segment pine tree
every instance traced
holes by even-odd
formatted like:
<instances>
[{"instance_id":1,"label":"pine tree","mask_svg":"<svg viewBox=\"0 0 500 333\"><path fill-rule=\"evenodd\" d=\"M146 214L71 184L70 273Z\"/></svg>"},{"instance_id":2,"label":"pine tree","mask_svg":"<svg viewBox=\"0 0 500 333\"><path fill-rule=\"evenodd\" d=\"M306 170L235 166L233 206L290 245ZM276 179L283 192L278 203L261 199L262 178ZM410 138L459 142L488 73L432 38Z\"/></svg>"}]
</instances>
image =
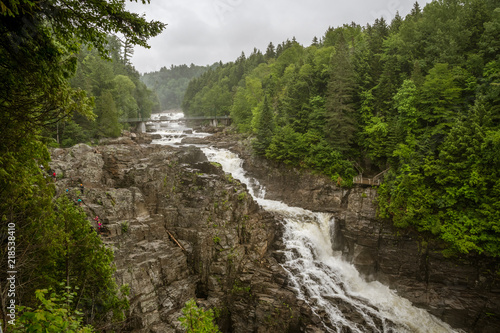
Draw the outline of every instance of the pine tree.
<instances>
[{"instance_id":1,"label":"pine tree","mask_svg":"<svg viewBox=\"0 0 500 333\"><path fill-rule=\"evenodd\" d=\"M347 151L353 139L356 128L356 123L353 102L353 98L355 87L355 79L353 67L351 63L350 55L348 45L342 36L337 45L337 49L335 53L332 57L331 70L331 76L327 87L326 110L326 116L327 122L325 127L326 135L332 145L338 150L343 151Z\"/></svg>"},{"instance_id":2,"label":"pine tree","mask_svg":"<svg viewBox=\"0 0 500 333\"><path fill-rule=\"evenodd\" d=\"M266 51L265 56L266 61L270 61L268 60L275 58L276 56L275 48L272 42L270 42L267 47Z\"/></svg>"},{"instance_id":3,"label":"pine tree","mask_svg":"<svg viewBox=\"0 0 500 333\"><path fill-rule=\"evenodd\" d=\"M134 53L133 45L131 44L129 40L124 40L126 41L122 42L123 48L122 54L123 64L126 65L131 65L131 61L130 60Z\"/></svg>"},{"instance_id":4,"label":"pine tree","mask_svg":"<svg viewBox=\"0 0 500 333\"><path fill-rule=\"evenodd\" d=\"M260 111L257 116L256 126L255 130L256 134L256 138L253 142L253 147L258 154L264 155L266 150L269 146L271 142L274 130L273 112L269 104L268 99L266 94Z\"/></svg>"}]
</instances>

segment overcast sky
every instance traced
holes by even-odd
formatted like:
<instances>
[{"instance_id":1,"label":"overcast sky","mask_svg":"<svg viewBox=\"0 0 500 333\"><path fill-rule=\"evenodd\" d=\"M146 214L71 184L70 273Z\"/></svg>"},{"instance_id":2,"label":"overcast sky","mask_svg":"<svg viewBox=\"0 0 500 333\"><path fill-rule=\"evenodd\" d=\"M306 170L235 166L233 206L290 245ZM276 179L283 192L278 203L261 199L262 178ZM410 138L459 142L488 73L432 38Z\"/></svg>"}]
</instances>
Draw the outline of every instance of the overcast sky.
<instances>
[{"instance_id":1,"label":"overcast sky","mask_svg":"<svg viewBox=\"0 0 500 333\"><path fill-rule=\"evenodd\" d=\"M136 47L132 62L140 73L156 71L165 66L186 64L207 65L220 61L225 62L233 61L243 52L248 55L256 48L264 52L270 41L275 45L295 36L296 40L304 46L310 45L314 36L321 38L329 27L336 27L354 22L363 26L373 22L377 18L384 17L389 23L397 12L403 17L410 12L415 0L242 0L151 0L150 5L132 2L127 3L127 9L141 14L145 13L148 20L159 20L168 24L162 34L150 40L150 49ZM417 0L422 8L431 0Z\"/></svg>"}]
</instances>

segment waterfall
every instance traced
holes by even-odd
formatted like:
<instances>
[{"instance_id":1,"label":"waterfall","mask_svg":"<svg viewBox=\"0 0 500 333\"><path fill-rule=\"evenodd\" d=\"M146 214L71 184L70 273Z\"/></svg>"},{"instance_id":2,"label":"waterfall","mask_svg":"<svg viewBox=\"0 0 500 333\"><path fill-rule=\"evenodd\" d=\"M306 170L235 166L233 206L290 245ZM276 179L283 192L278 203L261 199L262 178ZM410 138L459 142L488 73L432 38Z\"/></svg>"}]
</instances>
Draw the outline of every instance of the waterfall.
<instances>
[{"instance_id":1,"label":"waterfall","mask_svg":"<svg viewBox=\"0 0 500 333\"><path fill-rule=\"evenodd\" d=\"M247 176L242 166L243 162L237 155L227 150L201 147L209 161L220 163L224 171L231 174L234 178L247 185L250 195L266 210L272 212L281 218L284 230L283 234L282 267L288 272L290 287L294 289L298 298L304 300L321 319L324 332L392 332L396 333L413 332L429 333L454 332L452 328L424 310L413 306L410 301L401 297L394 291L379 282L366 282L352 265L342 260L340 253L333 251L332 241L335 237L335 220L331 214L311 211L296 207L291 207L282 202L265 199L265 188L257 180ZM177 122L184 114L169 114L165 113L154 116L165 121L159 124L155 123L157 129L156 133L161 135L161 139L154 140L153 143L171 145L178 145L184 136L206 136L207 134L188 131L184 125Z\"/></svg>"},{"instance_id":2,"label":"waterfall","mask_svg":"<svg viewBox=\"0 0 500 333\"><path fill-rule=\"evenodd\" d=\"M242 161L237 155L225 150L210 148L201 148L210 161L220 163L224 171L231 174L235 178L247 185L249 192L263 208L280 216L284 224L283 244L284 243L282 267L288 272L290 284L300 299L303 299L322 320L323 329L328 332L454 332L450 326L423 310L413 306L411 302L399 296L391 289L378 282L366 282L352 265L342 260L340 254L333 251L332 243L335 220L331 214L311 211L296 207L291 207L282 202L265 199L265 190L257 180L247 177L242 167Z\"/></svg>"},{"instance_id":3,"label":"waterfall","mask_svg":"<svg viewBox=\"0 0 500 333\"><path fill-rule=\"evenodd\" d=\"M153 144L176 146L181 144L183 138L188 137L193 137L202 138L210 135L206 133L199 133L186 126L181 120L185 115L181 112L163 112L154 114L151 117L151 121L147 122L146 125L148 131L157 134L160 138L153 140Z\"/></svg>"}]
</instances>

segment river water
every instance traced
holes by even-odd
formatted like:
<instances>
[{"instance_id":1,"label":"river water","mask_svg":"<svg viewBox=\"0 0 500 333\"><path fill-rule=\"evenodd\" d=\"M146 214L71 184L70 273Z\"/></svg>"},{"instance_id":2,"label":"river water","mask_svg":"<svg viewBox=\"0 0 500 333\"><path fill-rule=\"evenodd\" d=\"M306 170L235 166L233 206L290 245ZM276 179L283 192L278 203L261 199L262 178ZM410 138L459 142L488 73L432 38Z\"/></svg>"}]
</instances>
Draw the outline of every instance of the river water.
<instances>
[{"instance_id":1,"label":"river water","mask_svg":"<svg viewBox=\"0 0 500 333\"><path fill-rule=\"evenodd\" d=\"M182 139L186 137L192 137L201 138L211 135L207 133L200 133L192 130L192 128L187 127L181 119L185 115L181 112L165 112L161 113L152 114L151 119L156 120L163 120L159 122L147 122L146 125L148 131L161 135L161 139L156 139L151 143L155 144L178 146L181 144Z\"/></svg>"},{"instance_id":2,"label":"river water","mask_svg":"<svg viewBox=\"0 0 500 333\"><path fill-rule=\"evenodd\" d=\"M282 265L289 275L292 287L300 299L308 303L314 312L322 318L322 329L326 332L418 332L426 333L455 332L450 326L423 310L413 306L410 301L398 296L395 292L379 282L366 282L352 265L342 260L340 254L332 250L332 243L335 220L329 213L314 212L296 207L291 207L282 202L265 199L265 188L258 181L247 176L242 166L243 162L237 155L227 150L203 147L203 151L209 160L221 164L224 171L231 174L242 183L246 184L251 195L264 209L272 212L281 217L284 225L283 241L284 245ZM172 144L160 139L153 142L160 144ZM164 134L172 137L171 127Z\"/></svg>"}]
</instances>

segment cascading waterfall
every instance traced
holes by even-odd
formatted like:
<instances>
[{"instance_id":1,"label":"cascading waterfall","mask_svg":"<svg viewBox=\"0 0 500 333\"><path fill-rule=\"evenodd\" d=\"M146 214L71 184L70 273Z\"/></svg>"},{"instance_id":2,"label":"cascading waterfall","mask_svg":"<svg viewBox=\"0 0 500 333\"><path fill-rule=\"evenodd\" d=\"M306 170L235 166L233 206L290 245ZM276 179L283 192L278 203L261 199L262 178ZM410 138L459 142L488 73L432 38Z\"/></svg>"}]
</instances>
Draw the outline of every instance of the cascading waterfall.
<instances>
[{"instance_id":1,"label":"cascading waterfall","mask_svg":"<svg viewBox=\"0 0 500 333\"><path fill-rule=\"evenodd\" d=\"M153 144L169 145L174 146L181 144L183 138L188 136L195 137L205 137L211 134L203 133L197 133L180 121L185 115L181 112L164 112L151 115L151 119L155 121L162 120L159 122L150 122L146 123L147 128L155 132L153 133L158 134L162 137L159 139L153 140Z\"/></svg>"},{"instance_id":2,"label":"cascading waterfall","mask_svg":"<svg viewBox=\"0 0 500 333\"><path fill-rule=\"evenodd\" d=\"M262 207L281 216L284 222L283 249L284 261L282 265L289 274L289 279L298 296L309 304L315 313L321 317L325 332L454 332L452 328L425 311L415 307L407 300L399 296L393 291L378 282L365 282L354 267L341 259L340 254L333 251L330 233L335 222L331 214L314 212L295 207L290 207L281 202L264 199L265 190L257 181L246 176L242 166L242 160L236 155L228 151L211 148L202 148L208 159L221 164L224 171L230 173L235 178L247 185L249 192Z\"/></svg>"},{"instance_id":3,"label":"cascading waterfall","mask_svg":"<svg viewBox=\"0 0 500 333\"><path fill-rule=\"evenodd\" d=\"M332 243L335 220L331 214L311 211L296 207L291 207L281 202L265 199L265 188L256 180L247 176L242 166L243 162L237 155L225 149L201 148L209 160L221 164L224 170L246 185L251 195L263 208L276 214L282 218L284 230L283 235L283 259L281 265L288 272L290 284L300 299L303 299L322 320L323 329L327 332L434 332L454 332L452 328L425 311L415 307L407 300L399 296L393 291L378 282L365 282L352 265L342 260L340 254L333 251ZM155 116L166 120L157 126L157 133L163 137L152 142L157 144L170 145L178 145L184 136L203 136L207 134L186 132L187 127L177 122L183 113L173 114L164 113Z\"/></svg>"}]
</instances>

